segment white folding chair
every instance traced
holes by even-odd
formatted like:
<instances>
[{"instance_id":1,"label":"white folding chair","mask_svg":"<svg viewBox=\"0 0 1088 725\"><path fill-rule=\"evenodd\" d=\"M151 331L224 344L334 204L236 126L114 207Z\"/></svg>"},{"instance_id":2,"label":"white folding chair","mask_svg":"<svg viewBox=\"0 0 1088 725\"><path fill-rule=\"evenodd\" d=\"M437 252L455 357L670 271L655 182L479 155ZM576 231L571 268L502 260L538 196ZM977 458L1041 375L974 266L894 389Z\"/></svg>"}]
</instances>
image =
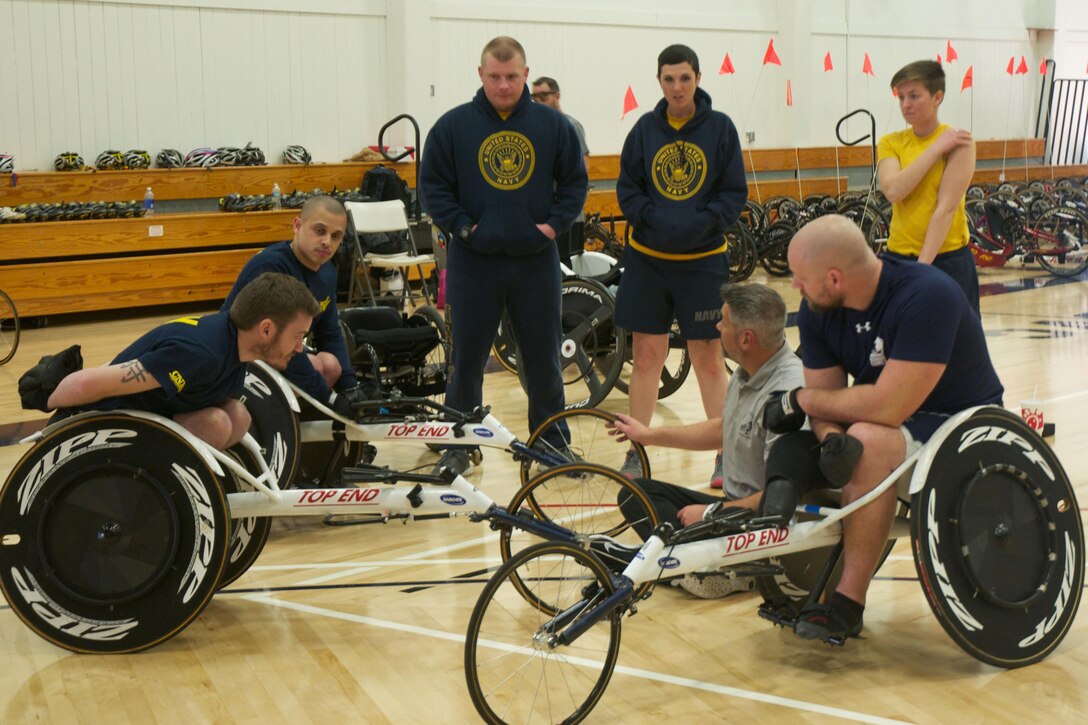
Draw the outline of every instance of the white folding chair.
<instances>
[{"instance_id":1,"label":"white folding chair","mask_svg":"<svg viewBox=\"0 0 1088 725\"><path fill-rule=\"evenodd\" d=\"M427 283L424 265L434 265L436 261L433 254L420 254L415 244L408 221L403 202L398 200L371 202L345 202L348 213L348 235L355 245L355 252L359 261L362 278L372 305L378 303L368 268L397 270L402 275L403 285L400 294L404 301L422 298L425 304L433 305L435 300ZM365 248L363 234L392 233L403 234L405 251L392 254L380 254ZM421 294L413 293L408 274L412 267L419 274ZM353 274L349 291L349 300L353 300L358 276Z\"/></svg>"}]
</instances>

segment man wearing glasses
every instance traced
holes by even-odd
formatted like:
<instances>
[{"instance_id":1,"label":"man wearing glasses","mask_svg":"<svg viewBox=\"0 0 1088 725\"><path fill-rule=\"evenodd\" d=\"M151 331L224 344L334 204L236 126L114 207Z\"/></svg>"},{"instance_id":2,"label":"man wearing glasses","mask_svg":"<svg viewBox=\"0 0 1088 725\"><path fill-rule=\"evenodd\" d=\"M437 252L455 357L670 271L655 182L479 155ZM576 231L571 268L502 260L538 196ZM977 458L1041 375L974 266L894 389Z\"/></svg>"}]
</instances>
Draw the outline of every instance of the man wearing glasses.
<instances>
[{"instance_id":1,"label":"man wearing glasses","mask_svg":"<svg viewBox=\"0 0 1088 725\"><path fill-rule=\"evenodd\" d=\"M533 81L531 96L533 101L550 107L563 114L573 127L578 139L583 157L588 157L589 153L586 141L584 127L577 119L563 111L560 104L561 96L558 82L552 78L543 76ZM581 251L584 244L584 213L579 213L569 230L560 234L557 238L557 242L561 259L570 267L572 254Z\"/></svg>"}]
</instances>

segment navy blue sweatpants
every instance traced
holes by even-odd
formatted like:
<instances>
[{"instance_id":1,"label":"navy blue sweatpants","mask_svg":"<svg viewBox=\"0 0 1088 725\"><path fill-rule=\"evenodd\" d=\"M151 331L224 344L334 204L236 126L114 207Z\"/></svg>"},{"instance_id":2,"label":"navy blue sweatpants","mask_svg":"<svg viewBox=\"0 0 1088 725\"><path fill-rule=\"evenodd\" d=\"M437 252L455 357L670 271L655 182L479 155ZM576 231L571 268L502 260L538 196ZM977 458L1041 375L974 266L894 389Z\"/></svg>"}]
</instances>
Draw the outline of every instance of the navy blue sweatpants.
<instances>
[{"instance_id":1,"label":"navy blue sweatpants","mask_svg":"<svg viewBox=\"0 0 1088 725\"><path fill-rule=\"evenodd\" d=\"M446 300L451 308L452 338L452 371L447 385L445 403L456 410L469 411L481 404L484 368L490 355L503 310L508 310L519 350L518 365L524 369L529 403L528 417L529 431L533 431L551 415L564 408L564 392L559 357L562 334L560 315L561 279L556 245L550 245L538 253L522 256L481 254L454 240L447 251Z\"/></svg>"}]
</instances>

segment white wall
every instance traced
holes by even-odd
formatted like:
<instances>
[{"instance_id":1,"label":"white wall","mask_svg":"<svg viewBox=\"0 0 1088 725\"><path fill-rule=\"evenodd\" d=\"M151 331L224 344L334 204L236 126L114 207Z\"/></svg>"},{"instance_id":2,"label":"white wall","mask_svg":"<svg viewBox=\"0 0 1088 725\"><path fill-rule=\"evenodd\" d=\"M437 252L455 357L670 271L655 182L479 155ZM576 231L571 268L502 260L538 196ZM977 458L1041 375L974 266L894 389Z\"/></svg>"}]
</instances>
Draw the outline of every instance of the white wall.
<instances>
[{"instance_id":1,"label":"white wall","mask_svg":"<svg viewBox=\"0 0 1088 725\"><path fill-rule=\"evenodd\" d=\"M1059 57L1059 76L1081 77L1088 60L1088 19L1081 3L1070 0L780 0L768 2L725 0L589 0L137 0L110 3L85 0L0 0L0 24L9 40L0 45L0 151L15 153L18 170L50 168L53 156L66 149L80 151L89 162L103 149L221 146L256 142L273 158L287 143L303 143L319 161L337 161L376 141L379 127L399 112L412 113L426 131L440 113L474 95L480 47L495 34L512 34L526 46L531 76L553 75L562 85L564 109L583 121L593 153L617 153L636 118L661 98L655 78L657 52L672 42L689 44L701 57L704 87L741 130L755 133L754 148L831 145L836 120L857 107L869 108L877 118L877 135L902 126L888 83L894 71L907 62L943 54L950 38L960 58L948 66L948 92L941 118L972 129L978 139L1031 135L1034 128L1040 78L1036 70L1044 54ZM1025 56L1030 73L1009 78L1004 70L1010 56ZM641 107L621 121L622 99L630 84ZM783 66L759 64L772 36ZM391 130L388 143L412 142L407 124ZM961 79L969 64L974 66L974 88L961 95ZM737 69L734 75L717 74L727 51ZM876 78L860 73L865 52L872 58ZM864 124L852 123L844 133L856 137L868 132ZM825 74L821 61L830 50L836 69ZM785 107L786 80L791 82L795 106Z\"/></svg>"}]
</instances>

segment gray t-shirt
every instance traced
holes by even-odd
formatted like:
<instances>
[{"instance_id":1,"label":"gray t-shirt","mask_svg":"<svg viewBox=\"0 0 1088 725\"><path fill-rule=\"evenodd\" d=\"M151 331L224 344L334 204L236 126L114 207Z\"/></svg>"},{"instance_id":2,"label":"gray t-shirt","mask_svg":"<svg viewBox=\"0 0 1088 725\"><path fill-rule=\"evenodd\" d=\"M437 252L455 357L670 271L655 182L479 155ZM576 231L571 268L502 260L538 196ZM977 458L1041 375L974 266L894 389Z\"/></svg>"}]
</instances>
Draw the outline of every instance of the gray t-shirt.
<instances>
[{"instance_id":1,"label":"gray t-shirt","mask_svg":"<svg viewBox=\"0 0 1088 725\"><path fill-rule=\"evenodd\" d=\"M790 390L804 385L803 364L787 343L782 346L751 378L743 369L738 368L731 379L723 409L723 493L731 500L742 498L762 490L765 484L766 459L771 445L779 435L770 433L763 427L762 412L770 392L778 390Z\"/></svg>"},{"instance_id":2,"label":"gray t-shirt","mask_svg":"<svg viewBox=\"0 0 1088 725\"><path fill-rule=\"evenodd\" d=\"M581 123L571 115L564 113L564 115L575 129L580 145L583 157L589 154L589 152L586 141L584 129ZM576 222L584 221L584 212L582 212L573 220Z\"/></svg>"}]
</instances>

